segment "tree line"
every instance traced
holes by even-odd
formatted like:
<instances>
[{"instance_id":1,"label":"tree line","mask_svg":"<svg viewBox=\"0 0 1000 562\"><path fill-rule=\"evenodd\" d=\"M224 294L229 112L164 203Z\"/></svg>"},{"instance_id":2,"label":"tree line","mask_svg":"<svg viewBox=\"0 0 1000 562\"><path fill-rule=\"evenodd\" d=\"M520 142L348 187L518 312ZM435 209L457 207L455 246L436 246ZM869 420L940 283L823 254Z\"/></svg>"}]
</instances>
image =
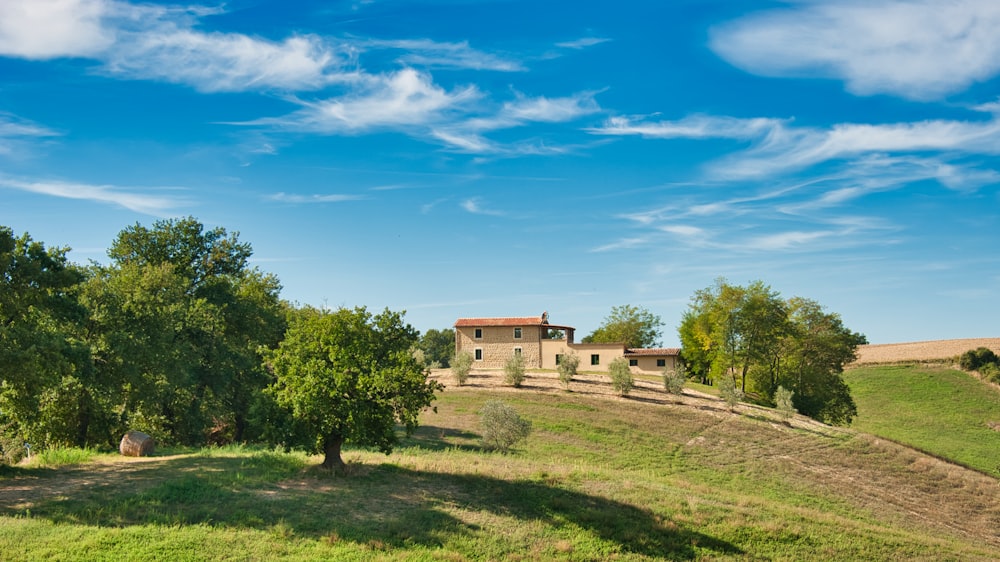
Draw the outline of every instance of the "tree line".
<instances>
[{"instance_id":1,"label":"tree line","mask_svg":"<svg viewBox=\"0 0 1000 562\"><path fill-rule=\"evenodd\" d=\"M16 460L27 444L37 449L54 446L114 446L127 429L141 429L166 446L247 441L302 447L327 453L327 466L339 467L339 445L346 439L387 450L394 444L397 423L412 431L418 412L429 405L438 386L426 380L426 367L451 358L443 343L454 338L440 330L423 337L403 320L402 314L388 311L375 315L362 308L331 311L293 305L281 299L279 279L248 264L253 248L223 228L207 229L193 217L125 227L111 243L106 264L77 265L67 260L68 248L50 247L0 225L0 448L6 461Z\"/></svg>"}]
</instances>

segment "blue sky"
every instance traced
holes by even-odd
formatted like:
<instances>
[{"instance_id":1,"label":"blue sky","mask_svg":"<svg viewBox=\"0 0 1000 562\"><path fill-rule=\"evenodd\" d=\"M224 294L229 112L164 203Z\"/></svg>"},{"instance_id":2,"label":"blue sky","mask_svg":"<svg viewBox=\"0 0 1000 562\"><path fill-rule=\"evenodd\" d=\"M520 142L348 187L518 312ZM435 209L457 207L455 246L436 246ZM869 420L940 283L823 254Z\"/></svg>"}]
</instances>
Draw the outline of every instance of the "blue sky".
<instances>
[{"instance_id":1,"label":"blue sky","mask_svg":"<svg viewBox=\"0 0 1000 562\"><path fill-rule=\"evenodd\" d=\"M664 345L677 345L676 326L692 294L722 276L739 285L759 278L783 295L815 298L874 343L1000 336L1000 3L990 0L563 2L496 0L173 3L105 0L0 0L0 223L54 246L70 246L73 261L103 260L113 237L127 225L189 215L239 234L255 248L254 265L281 278L284 298L303 304L401 309L419 330L448 327L461 316L528 316L548 310L552 321L591 332L615 304L641 305L664 318Z\"/></svg>"}]
</instances>

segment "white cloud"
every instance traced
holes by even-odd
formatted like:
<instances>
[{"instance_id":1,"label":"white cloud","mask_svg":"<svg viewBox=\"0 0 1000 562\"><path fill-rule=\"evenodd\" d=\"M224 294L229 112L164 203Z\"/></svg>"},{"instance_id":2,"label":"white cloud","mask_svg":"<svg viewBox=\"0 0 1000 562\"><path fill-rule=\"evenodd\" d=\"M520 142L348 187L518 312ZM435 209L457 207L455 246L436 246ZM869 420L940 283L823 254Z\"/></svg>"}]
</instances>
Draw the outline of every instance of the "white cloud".
<instances>
[{"instance_id":1,"label":"white cloud","mask_svg":"<svg viewBox=\"0 0 1000 562\"><path fill-rule=\"evenodd\" d=\"M478 90L471 86L451 92L446 91L434 83L429 75L412 69L404 69L389 75L369 76L366 85L353 92L340 97L314 102L302 102L305 108L285 118L260 120L249 124L270 124L292 129L326 133L358 133L373 129L427 125L444 120L447 113L474 101L480 97Z\"/></svg>"},{"instance_id":2,"label":"white cloud","mask_svg":"<svg viewBox=\"0 0 1000 562\"><path fill-rule=\"evenodd\" d=\"M0 176L0 187L67 199L84 200L113 205L137 212L154 216L165 216L187 202L178 198L142 193L133 188L108 185L93 185L58 181L40 180L24 180Z\"/></svg>"},{"instance_id":3,"label":"white cloud","mask_svg":"<svg viewBox=\"0 0 1000 562\"><path fill-rule=\"evenodd\" d=\"M845 80L848 91L861 95L885 93L917 100L937 99L963 90L973 83L991 78L1000 72L1000 4L994 0L848 0L832 2L797 0L791 8L757 13L715 27L711 32L710 46L718 54L732 64L749 72L769 76L823 76Z\"/></svg>"},{"instance_id":4,"label":"white cloud","mask_svg":"<svg viewBox=\"0 0 1000 562\"><path fill-rule=\"evenodd\" d=\"M267 197L267 199L275 201L298 204L321 203L335 203L360 200L365 198L363 196L347 194L315 194L311 195L291 194L283 192L278 192Z\"/></svg>"},{"instance_id":5,"label":"white cloud","mask_svg":"<svg viewBox=\"0 0 1000 562\"><path fill-rule=\"evenodd\" d=\"M646 121L623 117L610 118L602 127L589 129L592 134L621 136L633 135L656 139L688 138L697 139L719 138L750 141L752 146L709 165L710 176L716 179L733 180L768 176L801 169L832 160L850 159L877 154L901 154L944 151L958 153L1000 155L1000 117L980 121L930 120L910 123L866 124L842 123L826 128L794 127L790 120L766 118L740 118L698 115L675 121ZM956 169L945 166L935 175L947 184L947 179ZM979 176L980 185L992 175L986 173Z\"/></svg>"},{"instance_id":6,"label":"white cloud","mask_svg":"<svg viewBox=\"0 0 1000 562\"><path fill-rule=\"evenodd\" d=\"M634 237L632 238L625 238L615 242L593 248L590 251L594 253L599 253L623 249L627 249L639 246L648 243L648 239L644 237Z\"/></svg>"},{"instance_id":7,"label":"white cloud","mask_svg":"<svg viewBox=\"0 0 1000 562\"><path fill-rule=\"evenodd\" d=\"M610 118L600 127L586 129L593 134L621 136L635 135L657 139L684 138L702 139L707 138L726 138L740 140L747 140L757 138L780 127L786 121L769 118L753 118L747 119L698 115L694 115L675 121L646 121L641 118L617 116Z\"/></svg>"},{"instance_id":8,"label":"white cloud","mask_svg":"<svg viewBox=\"0 0 1000 562\"><path fill-rule=\"evenodd\" d=\"M506 214L500 211L484 208L481 203L482 199L477 197L464 200L460 204L461 207L469 213L493 216L503 216Z\"/></svg>"},{"instance_id":9,"label":"white cloud","mask_svg":"<svg viewBox=\"0 0 1000 562\"><path fill-rule=\"evenodd\" d=\"M318 37L309 35L290 37L278 43L239 34L205 33L184 29L167 29L126 34L105 57L107 72L133 78L160 80L190 85L202 91L241 91L262 88L273 88L292 91L317 89L335 81L349 80L351 76L338 74L337 70L345 63L344 58Z\"/></svg>"},{"instance_id":10,"label":"white cloud","mask_svg":"<svg viewBox=\"0 0 1000 562\"><path fill-rule=\"evenodd\" d=\"M102 52L114 42L114 32L103 24L103 18L108 14L110 2L103 0L2 0L0 4L0 54L31 59L43 59L67 56L90 56Z\"/></svg>"},{"instance_id":11,"label":"white cloud","mask_svg":"<svg viewBox=\"0 0 1000 562\"><path fill-rule=\"evenodd\" d=\"M668 225L660 227L662 231L684 237L697 237L705 235L705 231L703 228L687 225Z\"/></svg>"},{"instance_id":12,"label":"white cloud","mask_svg":"<svg viewBox=\"0 0 1000 562\"><path fill-rule=\"evenodd\" d=\"M526 70L521 62L505 58L471 48L467 41L457 42L438 42L427 39L417 40L369 40L361 43L362 46L386 49L400 49L408 52L400 56L399 61L408 66L416 66L455 69L489 70L509 72Z\"/></svg>"},{"instance_id":13,"label":"white cloud","mask_svg":"<svg viewBox=\"0 0 1000 562\"><path fill-rule=\"evenodd\" d=\"M316 89L336 81L349 80L352 71L343 69L353 60L354 52L346 47L338 49L316 36L293 36L277 42L235 33L205 33L197 30L198 18L219 10L199 7L170 7L105 0L35 0L21 1L0 1L0 55L37 59L60 57L90 58L102 62L104 72L128 78L160 80L188 85L203 91L237 91L266 88L289 90Z\"/></svg>"},{"instance_id":14,"label":"white cloud","mask_svg":"<svg viewBox=\"0 0 1000 562\"><path fill-rule=\"evenodd\" d=\"M593 46L610 41L612 39L599 37L584 37L571 41L556 43L556 46L576 50L582 49Z\"/></svg>"},{"instance_id":15,"label":"white cloud","mask_svg":"<svg viewBox=\"0 0 1000 562\"><path fill-rule=\"evenodd\" d=\"M583 92L571 96L551 98L543 97L528 97L518 93L515 99L504 103L495 114L483 117L475 117L438 126L432 130L431 135L456 150L467 153L497 155L535 155L565 153L567 147L551 146L533 142L524 142L502 145L484 137L482 133L490 131L519 127L529 123L558 123L571 121L586 115L600 111L600 107L594 99L595 92Z\"/></svg>"},{"instance_id":16,"label":"white cloud","mask_svg":"<svg viewBox=\"0 0 1000 562\"><path fill-rule=\"evenodd\" d=\"M35 139L43 137L59 136L59 133L45 127L23 119L8 113L0 112L0 154L10 154L15 146L30 139Z\"/></svg>"}]
</instances>

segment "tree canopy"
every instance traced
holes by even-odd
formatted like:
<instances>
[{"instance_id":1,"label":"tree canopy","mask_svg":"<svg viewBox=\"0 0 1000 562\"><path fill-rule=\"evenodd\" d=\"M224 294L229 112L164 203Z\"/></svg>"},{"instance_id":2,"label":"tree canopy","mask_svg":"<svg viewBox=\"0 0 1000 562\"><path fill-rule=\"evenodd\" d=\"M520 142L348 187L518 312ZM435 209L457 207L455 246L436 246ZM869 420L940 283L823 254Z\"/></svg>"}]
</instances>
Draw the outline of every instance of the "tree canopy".
<instances>
[{"instance_id":1,"label":"tree canopy","mask_svg":"<svg viewBox=\"0 0 1000 562\"><path fill-rule=\"evenodd\" d=\"M413 356L411 349L418 339L416 330L403 322L402 314L387 310L374 316L362 307L332 311L305 309L296 314L280 345L266 354L266 360L276 379L270 389L278 405L289 410L294 421L302 427L302 434L310 441L302 444L324 453L323 468L340 471L344 466L341 454L342 445L346 442L376 448L388 454L397 442L396 424L402 425L407 434L416 429L419 412L430 406L440 385L428 380L426 370Z\"/></svg>"},{"instance_id":2,"label":"tree canopy","mask_svg":"<svg viewBox=\"0 0 1000 562\"><path fill-rule=\"evenodd\" d=\"M663 323L660 317L643 308L626 304L612 307L611 312L597 329L589 335L583 338L582 343L624 343L627 348L643 348L658 347L660 343L661 329Z\"/></svg>"},{"instance_id":3,"label":"tree canopy","mask_svg":"<svg viewBox=\"0 0 1000 562\"><path fill-rule=\"evenodd\" d=\"M854 360L857 346L867 342L864 336L846 328L837 314L827 312L815 301L797 297L786 300L761 281L754 281L746 287L735 286L720 278L715 285L695 293L678 329L682 347L681 355L689 371L699 377L716 381L730 379L742 390L758 393L773 403L775 393L780 386L793 392L795 408L803 414L828 423L849 423L856 414L856 407L842 378L844 365Z\"/></svg>"}]
</instances>

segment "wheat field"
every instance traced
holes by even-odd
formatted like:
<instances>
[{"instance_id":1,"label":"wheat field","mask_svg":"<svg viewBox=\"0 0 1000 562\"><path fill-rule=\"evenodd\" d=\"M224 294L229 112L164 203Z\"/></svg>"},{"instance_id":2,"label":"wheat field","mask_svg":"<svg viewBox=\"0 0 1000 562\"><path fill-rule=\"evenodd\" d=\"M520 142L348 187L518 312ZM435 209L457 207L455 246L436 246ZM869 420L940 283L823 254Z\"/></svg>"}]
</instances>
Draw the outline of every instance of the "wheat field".
<instances>
[{"instance_id":1,"label":"wheat field","mask_svg":"<svg viewBox=\"0 0 1000 562\"><path fill-rule=\"evenodd\" d=\"M966 351L982 347L986 347L1000 354L1000 338L973 338L969 339L942 340L919 342L863 345L858 348L856 365L924 361L943 361L955 358Z\"/></svg>"}]
</instances>

